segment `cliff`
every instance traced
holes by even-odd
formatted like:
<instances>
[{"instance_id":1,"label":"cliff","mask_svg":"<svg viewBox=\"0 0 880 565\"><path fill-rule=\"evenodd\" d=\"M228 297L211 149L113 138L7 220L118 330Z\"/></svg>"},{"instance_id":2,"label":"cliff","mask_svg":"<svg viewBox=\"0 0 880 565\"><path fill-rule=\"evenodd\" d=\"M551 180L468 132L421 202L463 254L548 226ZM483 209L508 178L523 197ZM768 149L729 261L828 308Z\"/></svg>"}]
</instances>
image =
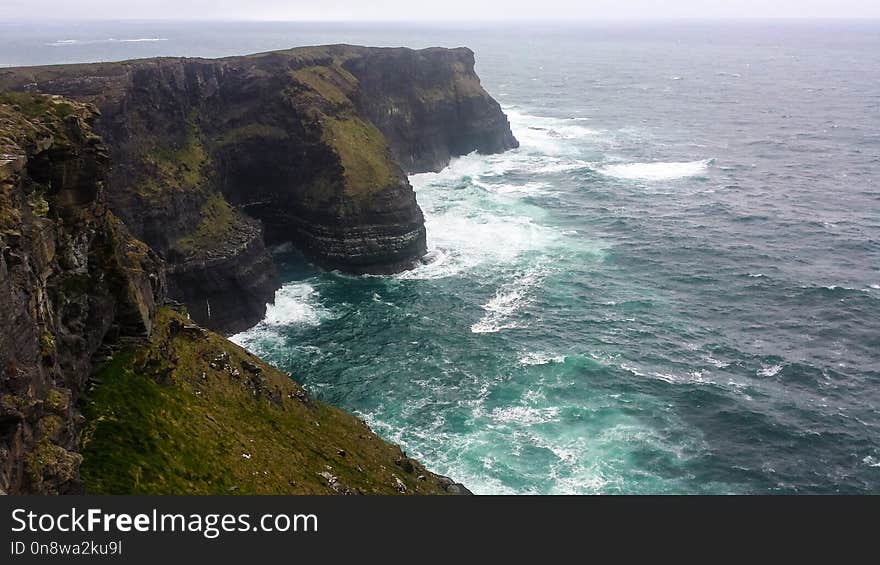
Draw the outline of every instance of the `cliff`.
<instances>
[{"instance_id":1,"label":"cliff","mask_svg":"<svg viewBox=\"0 0 880 565\"><path fill-rule=\"evenodd\" d=\"M381 49L338 45L305 48L212 60L176 58L0 70L0 90L31 91L59 94L97 105L103 115L95 127L108 143L113 162L107 199L111 210L168 263L168 285L172 297L184 303L195 320L218 331L236 332L260 320L280 283L266 245L291 242L319 266L355 273L391 273L412 267L426 251L424 220L405 173L442 169L451 157L477 151L495 153L517 146L501 108L483 89L474 71L474 55L469 49Z\"/></svg>"},{"instance_id":2,"label":"cliff","mask_svg":"<svg viewBox=\"0 0 880 565\"><path fill-rule=\"evenodd\" d=\"M89 127L97 115L92 107L58 99L25 95L17 98L19 106L0 105L0 372L0 489L9 492L65 493L79 490L78 429L82 418L75 405L85 386L93 358L102 348L144 338L151 333L153 318L164 293L164 275L158 258L148 247L133 238L103 202L102 193L109 164L107 151Z\"/></svg>"},{"instance_id":3,"label":"cliff","mask_svg":"<svg viewBox=\"0 0 880 565\"><path fill-rule=\"evenodd\" d=\"M165 262L149 247L135 238L109 208L105 198L114 192L108 149L91 128L98 114L94 106L54 96L0 93L0 493L270 493L403 494L468 492L448 478L437 476L373 434L361 420L313 400L289 377L224 339L192 323L188 317L163 306L167 294ZM235 214L227 239L239 248L239 257L261 254L253 234L260 231L255 221ZM192 237L194 250L184 257L208 271L213 258L206 247L215 226L207 225ZM233 213L220 194L212 194L205 205L218 215ZM172 267L185 270L191 265L180 261Z\"/></svg>"}]
</instances>

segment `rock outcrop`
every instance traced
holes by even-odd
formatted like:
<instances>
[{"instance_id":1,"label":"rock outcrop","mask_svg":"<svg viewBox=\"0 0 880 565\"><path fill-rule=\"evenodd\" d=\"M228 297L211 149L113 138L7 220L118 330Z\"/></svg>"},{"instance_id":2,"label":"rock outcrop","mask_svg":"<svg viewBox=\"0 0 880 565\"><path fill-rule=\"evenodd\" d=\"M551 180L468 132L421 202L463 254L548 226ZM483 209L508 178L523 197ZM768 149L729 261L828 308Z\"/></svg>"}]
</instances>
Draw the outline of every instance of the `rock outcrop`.
<instances>
[{"instance_id":1,"label":"rock outcrop","mask_svg":"<svg viewBox=\"0 0 880 565\"><path fill-rule=\"evenodd\" d=\"M408 173L438 171L448 165L452 158L476 151L483 154L499 153L519 146L511 131L510 125L499 104L484 90L474 69L475 63L474 53L468 48L449 49L435 48L416 51L402 48L381 50L364 49L359 56L350 60L345 66L359 80L356 103L362 111L384 134L397 160Z\"/></svg>"},{"instance_id":2,"label":"rock outcrop","mask_svg":"<svg viewBox=\"0 0 880 565\"><path fill-rule=\"evenodd\" d=\"M405 173L442 169L451 157L476 151L493 153L517 146L501 107L483 89L474 71L474 55L469 49L380 49L338 45L296 49L215 60L166 58L80 65L0 69L0 90L35 91L63 95L97 105L103 113L95 128L105 138L113 159L107 203L132 231L167 261L170 295L185 304L196 321L219 331L234 332L259 321L279 284L276 268L264 245L291 242L319 266L355 273L392 273L411 267L426 251L424 220Z\"/></svg>"}]
</instances>

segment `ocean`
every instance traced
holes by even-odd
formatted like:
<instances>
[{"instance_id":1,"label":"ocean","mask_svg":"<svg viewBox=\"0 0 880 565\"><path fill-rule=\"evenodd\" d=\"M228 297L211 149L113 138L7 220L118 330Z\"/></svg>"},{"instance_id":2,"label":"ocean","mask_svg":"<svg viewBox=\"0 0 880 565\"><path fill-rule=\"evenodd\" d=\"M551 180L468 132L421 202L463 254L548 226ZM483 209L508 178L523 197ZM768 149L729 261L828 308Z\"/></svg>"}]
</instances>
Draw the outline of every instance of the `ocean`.
<instances>
[{"instance_id":1,"label":"ocean","mask_svg":"<svg viewBox=\"0 0 880 565\"><path fill-rule=\"evenodd\" d=\"M290 250L277 250L284 282L262 323L232 338L290 373L315 396L362 416L375 430L433 469L485 494L702 493L880 493L880 113L880 22L754 22L715 22L427 26L264 23L176 23L0 24L0 64L20 65L120 59L160 55L221 56L324 43L421 47L466 45L474 49L483 86L503 105L522 147L501 155L461 157L441 172L410 176L425 217L432 262L400 275L354 277L315 269Z\"/></svg>"}]
</instances>

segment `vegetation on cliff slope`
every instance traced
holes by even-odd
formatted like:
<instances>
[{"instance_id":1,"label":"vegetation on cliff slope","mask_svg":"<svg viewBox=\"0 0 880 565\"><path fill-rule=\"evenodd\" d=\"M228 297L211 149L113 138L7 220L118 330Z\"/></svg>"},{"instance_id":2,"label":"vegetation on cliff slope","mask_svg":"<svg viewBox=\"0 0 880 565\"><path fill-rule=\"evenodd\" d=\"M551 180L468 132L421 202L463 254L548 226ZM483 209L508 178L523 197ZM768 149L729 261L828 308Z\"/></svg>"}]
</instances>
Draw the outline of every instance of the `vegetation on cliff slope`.
<instances>
[{"instance_id":1,"label":"vegetation on cliff slope","mask_svg":"<svg viewBox=\"0 0 880 565\"><path fill-rule=\"evenodd\" d=\"M165 191L193 191L202 190L207 183L202 169L208 165L209 159L202 142L195 113L191 113L179 138L170 142L163 139L157 140L156 145L144 154L142 170L139 182L134 186L140 196L149 197Z\"/></svg>"},{"instance_id":2,"label":"vegetation on cliff slope","mask_svg":"<svg viewBox=\"0 0 880 565\"><path fill-rule=\"evenodd\" d=\"M307 56L303 61L305 65L289 74L296 84L289 94L300 109L320 126L322 141L333 150L343 170L342 184L346 195L359 199L367 198L371 194L382 190L395 181L395 173L400 174L394 162L384 136L377 128L359 115L351 98L357 91L358 79L341 66L343 58L334 57L326 61L327 53L320 50L314 55L322 57L319 64L311 64Z\"/></svg>"},{"instance_id":3,"label":"vegetation on cliff slope","mask_svg":"<svg viewBox=\"0 0 880 565\"><path fill-rule=\"evenodd\" d=\"M393 446L374 435L360 419L311 399L290 377L219 336L191 324L186 318L168 308L160 311L151 344L119 353L98 373L97 384L85 405L86 427L82 437L83 457L82 474L88 493L303 494L437 494L460 491L449 479L433 475Z\"/></svg>"}]
</instances>

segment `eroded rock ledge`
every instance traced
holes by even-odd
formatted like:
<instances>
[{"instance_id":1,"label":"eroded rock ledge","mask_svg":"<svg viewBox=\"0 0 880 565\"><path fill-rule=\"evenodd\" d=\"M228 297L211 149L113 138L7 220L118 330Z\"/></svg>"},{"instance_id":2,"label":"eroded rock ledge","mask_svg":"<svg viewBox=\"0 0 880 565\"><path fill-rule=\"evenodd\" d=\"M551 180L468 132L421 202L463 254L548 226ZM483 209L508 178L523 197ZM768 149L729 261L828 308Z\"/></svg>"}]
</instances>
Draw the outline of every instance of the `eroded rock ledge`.
<instances>
[{"instance_id":1,"label":"eroded rock ledge","mask_svg":"<svg viewBox=\"0 0 880 565\"><path fill-rule=\"evenodd\" d=\"M410 268L426 251L424 220L405 173L442 169L452 157L475 151L494 153L517 146L501 107L484 91L474 71L474 55L469 49L383 49L339 45L303 48L222 59L161 58L112 63L0 69L0 90L24 90L58 94L95 104L103 114L94 127L105 138L113 159L106 201L132 232L167 261L171 296L185 303L194 319L218 331L235 332L258 322L279 285L276 268L264 245L291 242L319 266L355 273L391 273Z\"/></svg>"}]
</instances>

